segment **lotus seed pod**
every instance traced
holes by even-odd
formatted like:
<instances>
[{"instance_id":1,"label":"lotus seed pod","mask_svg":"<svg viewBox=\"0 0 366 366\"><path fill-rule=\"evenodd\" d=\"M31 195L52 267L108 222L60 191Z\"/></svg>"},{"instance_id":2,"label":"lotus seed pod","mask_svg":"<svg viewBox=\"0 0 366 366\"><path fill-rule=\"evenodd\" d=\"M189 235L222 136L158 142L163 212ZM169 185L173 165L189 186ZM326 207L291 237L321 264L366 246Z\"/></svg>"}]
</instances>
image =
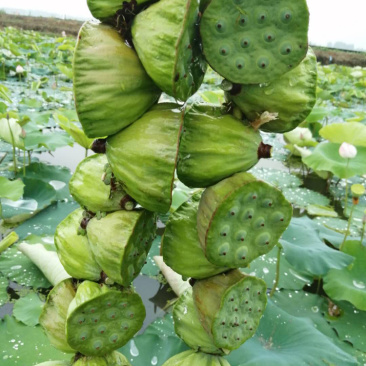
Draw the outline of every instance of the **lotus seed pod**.
<instances>
[{"instance_id":1,"label":"lotus seed pod","mask_svg":"<svg viewBox=\"0 0 366 366\"><path fill-rule=\"evenodd\" d=\"M261 157L270 157L270 146L263 144L260 134L251 127L245 125L240 121L228 114L222 114L222 109L213 106L201 105L194 105L185 115L181 140L179 148L179 154L177 170L178 178L186 185L190 187L206 187L212 185L233 174L242 171L246 171L256 164Z\"/></svg>"},{"instance_id":2,"label":"lotus seed pod","mask_svg":"<svg viewBox=\"0 0 366 366\"><path fill-rule=\"evenodd\" d=\"M143 210L138 211L117 211L106 216L98 220L95 216L89 223L87 229L87 234L91 248L99 265L111 280L123 286L129 286L135 277L137 277L144 264L154 238L156 229L155 218L155 214L149 211Z\"/></svg>"},{"instance_id":3,"label":"lotus seed pod","mask_svg":"<svg viewBox=\"0 0 366 366\"><path fill-rule=\"evenodd\" d=\"M80 208L70 214L57 226L54 237L58 255L61 262L65 269L72 277L80 279L99 280L102 269L98 264L90 247L88 237L78 234L78 230L83 217L83 210Z\"/></svg>"},{"instance_id":4,"label":"lotus seed pod","mask_svg":"<svg viewBox=\"0 0 366 366\"><path fill-rule=\"evenodd\" d=\"M290 0L281 0L273 2L266 0L233 0L229 1L219 0L211 0L207 6L203 14L200 27L204 54L208 62L214 70L231 82L243 84L256 84L268 82L276 79L294 68L305 58L308 47L308 36L309 12L305 0L294 1Z\"/></svg>"},{"instance_id":5,"label":"lotus seed pod","mask_svg":"<svg viewBox=\"0 0 366 366\"><path fill-rule=\"evenodd\" d=\"M100 137L114 134L135 121L149 109L158 99L161 93L144 70L135 52L124 41L116 30L110 26L91 22L86 22L81 29L79 35L74 56L74 88L76 108L79 118L87 137Z\"/></svg>"},{"instance_id":6,"label":"lotus seed pod","mask_svg":"<svg viewBox=\"0 0 366 366\"><path fill-rule=\"evenodd\" d=\"M106 285L102 285L89 281L84 281L79 286L75 297L69 307L67 316L66 331L67 342L74 348L84 355L89 356L102 356L119 348L129 341L141 327L145 318L146 313L141 298L129 288L122 291L108 288Z\"/></svg>"},{"instance_id":7,"label":"lotus seed pod","mask_svg":"<svg viewBox=\"0 0 366 366\"><path fill-rule=\"evenodd\" d=\"M108 138L106 154L115 176L123 185L125 191L142 206L148 210L163 213L168 211L171 204L174 175L178 151L179 138L182 124L182 113L176 104L163 103L154 107L137 121L116 135Z\"/></svg>"},{"instance_id":8,"label":"lotus seed pod","mask_svg":"<svg viewBox=\"0 0 366 366\"><path fill-rule=\"evenodd\" d=\"M80 358L75 362L71 365L74 366L131 366L131 365L128 361L124 355L116 351L113 352L100 357L94 356L85 356L81 358Z\"/></svg>"},{"instance_id":9,"label":"lotus seed pod","mask_svg":"<svg viewBox=\"0 0 366 366\"><path fill-rule=\"evenodd\" d=\"M200 321L199 314L192 297L192 288L183 293L179 298L175 305L174 304L173 314L175 333L190 347L196 351L199 351L211 354L223 355L224 351L220 349L214 344L212 336L204 329Z\"/></svg>"},{"instance_id":10,"label":"lotus seed pod","mask_svg":"<svg viewBox=\"0 0 366 366\"><path fill-rule=\"evenodd\" d=\"M234 268L245 267L254 259L270 251L277 243L280 237L289 224L292 214L292 207L279 190L264 182L256 180L250 173L238 173L205 190L201 199L197 215L197 228L200 241L208 260L214 264Z\"/></svg>"},{"instance_id":11,"label":"lotus seed pod","mask_svg":"<svg viewBox=\"0 0 366 366\"><path fill-rule=\"evenodd\" d=\"M57 284L50 292L47 297L46 303L43 307L39 320L40 324L44 330L52 346L66 353L75 353L76 351L67 343L65 331L67 312L70 304L75 296L75 290L71 279L67 279Z\"/></svg>"},{"instance_id":12,"label":"lotus seed pod","mask_svg":"<svg viewBox=\"0 0 366 366\"><path fill-rule=\"evenodd\" d=\"M269 132L283 133L292 130L305 120L310 113L316 101L317 75L317 61L314 52L309 48L306 58L295 68L291 71L281 76L277 79L264 85L238 85L230 92L226 92L226 98L233 101L241 110L244 114L252 123L253 127ZM265 111L277 114L277 118L267 123L262 124L258 117Z\"/></svg>"},{"instance_id":13,"label":"lotus seed pod","mask_svg":"<svg viewBox=\"0 0 366 366\"><path fill-rule=\"evenodd\" d=\"M211 355L201 352L191 350L186 351L176 355L167 360L162 366L231 366L224 358L217 356Z\"/></svg>"},{"instance_id":14,"label":"lotus seed pod","mask_svg":"<svg viewBox=\"0 0 366 366\"><path fill-rule=\"evenodd\" d=\"M197 281L193 287L193 294L194 302L197 308L202 325L212 335L214 343L217 347L230 350L236 349L247 340L253 336L258 326L266 306L267 301L266 292L266 285L264 281L255 277L245 276L238 270L231 271L206 279Z\"/></svg>"},{"instance_id":15,"label":"lotus seed pod","mask_svg":"<svg viewBox=\"0 0 366 366\"><path fill-rule=\"evenodd\" d=\"M207 260L200 244L197 231L197 213L200 195L195 195L190 201L183 204L173 213L170 216L165 229L161 245L164 262L176 272L183 276L198 279L209 277L228 270L228 268L215 266Z\"/></svg>"},{"instance_id":16,"label":"lotus seed pod","mask_svg":"<svg viewBox=\"0 0 366 366\"><path fill-rule=\"evenodd\" d=\"M201 51L198 28L199 14L199 0L160 0L135 17L132 28L133 42L138 55L147 72L161 90L179 100L185 101L198 90L202 82L207 67Z\"/></svg>"},{"instance_id":17,"label":"lotus seed pod","mask_svg":"<svg viewBox=\"0 0 366 366\"><path fill-rule=\"evenodd\" d=\"M110 184L106 185L102 178L105 171L105 167L108 162L107 157L102 154L95 154L81 161L70 180L69 185L70 192L74 198L81 206L86 208L87 210L95 213L99 211L108 212L119 210L123 208L124 200L125 198L129 199L127 195L119 185ZM133 203L131 199L130 201L133 206Z\"/></svg>"}]
</instances>

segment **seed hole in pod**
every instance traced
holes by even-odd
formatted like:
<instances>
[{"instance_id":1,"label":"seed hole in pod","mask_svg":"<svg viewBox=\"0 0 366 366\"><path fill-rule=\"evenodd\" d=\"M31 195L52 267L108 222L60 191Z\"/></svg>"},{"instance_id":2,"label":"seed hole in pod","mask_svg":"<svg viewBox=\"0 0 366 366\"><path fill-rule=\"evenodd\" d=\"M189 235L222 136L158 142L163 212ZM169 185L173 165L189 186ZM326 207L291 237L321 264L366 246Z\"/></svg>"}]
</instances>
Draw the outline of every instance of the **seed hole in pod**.
<instances>
[{"instance_id":1,"label":"seed hole in pod","mask_svg":"<svg viewBox=\"0 0 366 366\"><path fill-rule=\"evenodd\" d=\"M227 56L229 53L229 48L226 46L222 46L219 51L219 53L223 56Z\"/></svg>"},{"instance_id":2,"label":"seed hole in pod","mask_svg":"<svg viewBox=\"0 0 366 366\"><path fill-rule=\"evenodd\" d=\"M91 313L95 313L96 309L95 308L91 308L90 311Z\"/></svg>"},{"instance_id":3,"label":"seed hole in pod","mask_svg":"<svg viewBox=\"0 0 366 366\"><path fill-rule=\"evenodd\" d=\"M250 302L247 300L246 299L245 304L248 304Z\"/></svg>"},{"instance_id":4,"label":"seed hole in pod","mask_svg":"<svg viewBox=\"0 0 366 366\"><path fill-rule=\"evenodd\" d=\"M288 9L286 9L281 12L281 21L286 24L291 22L293 17L292 14L292 12Z\"/></svg>"},{"instance_id":5,"label":"seed hole in pod","mask_svg":"<svg viewBox=\"0 0 366 366\"><path fill-rule=\"evenodd\" d=\"M234 300L233 296L230 300L232 303Z\"/></svg>"},{"instance_id":6,"label":"seed hole in pod","mask_svg":"<svg viewBox=\"0 0 366 366\"><path fill-rule=\"evenodd\" d=\"M244 27L248 25L248 17L242 14L239 18L238 23L241 27Z\"/></svg>"},{"instance_id":7,"label":"seed hole in pod","mask_svg":"<svg viewBox=\"0 0 366 366\"><path fill-rule=\"evenodd\" d=\"M218 249L218 254L221 256L226 256L230 249L230 245L227 243L225 243L221 245Z\"/></svg>"},{"instance_id":8,"label":"seed hole in pod","mask_svg":"<svg viewBox=\"0 0 366 366\"><path fill-rule=\"evenodd\" d=\"M248 329L251 331L254 329L251 327Z\"/></svg>"},{"instance_id":9,"label":"seed hole in pod","mask_svg":"<svg viewBox=\"0 0 366 366\"><path fill-rule=\"evenodd\" d=\"M175 76L174 81L177 82L179 81L179 78L180 76L178 72Z\"/></svg>"},{"instance_id":10,"label":"seed hole in pod","mask_svg":"<svg viewBox=\"0 0 366 366\"><path fill-rule=\"evenodd\" d=\"M134 313L132 313L128 316L131 318L135 317L134 316Z\"/></svg>"},{"instance_id":11,"label":"seed hole in pod","mask_svg":"<svg viewBox=\"0 0 366 366\"><path fill-rule=\"evenodd\" d=\"M256 293L259 295L262 293L259 291Z\"/></svg>"},{"instance_id":12,"label":"seed hole in pod","mask_svg":"<svg viewBox=\"0 0 366 366\"><path fill-rule=\"evenodd\" d=\"M266 69L269 65L269 61L266 57L262 57L258 59L257 63L258 67L262 69Z\"/></svg>"},{"instance_id":13,"label":"seed hole in pod","mask_svg":"<svg viewBox=\"0 0 366 366\"><path fill-rule=\"evenodd\" d=\"M105 333L106 329L106 327L104 326L100 326L98 329L98 333L103 334Z\"/></svg>"},{"instance_id":14,"label":"seed hole in pod","mask_svg":"<svg viewBox=\"0 0 366 366\"><path fill-rule=\"evenodd\" d=\"M241 70L242 69L244 68L244 60L240 58L241 59L237 59L236 61L236 65L237 69Z\"/></svg>"},{"instance_id":15,"label":"seed hole in pod","mask_svg":"<svg viewBox=\"0 0 366 366\"><path fill-rule=\"evenodd\" d=\"M226 339L227 339L227 336L224 335L223 338Z\"/></svg>"},{"instance_id":16,"label":"seed hole in pod","mask_svg":"<svg viewBox=\"0 0 366 366\"><path fill-rule=\"evenodd\" d=\"M257 245L261 246L268 245L270 242L271 237L269 233L267 232L265 232L257 236L256 240L255 240Z\"/></svg>"},{"instance_id":17,"label":"seed hole in pod","mask_svg":"<svg viewBox=\"0 0 366 366\"><path fill-rule=\"evenodd\" d=\"M249 38L243 38L241 41L241 47L244 48L248 48L250 46L250 42Z\"/></svg>"},{"instance_id":18,"label":"seed hole in pod","mask_svg":"<svg viewBox=\"0 0 366 366\"><path fill-rule=\"evenodd\" d=\"M224 320L223 322L220 323L223 325L225 325L226 324Z\"/></svg>"},{"instance_id":19,"label":"seed hole in pod","mask_svg":"<svg viewBox=\"0 0 366 366\"><path fill-rule=\"evenodd\" d=\"M237 312L238 310L238 308L235 308L234 311Z\"/></svg>"},{"instance_id":20,"label":"seed hole in pod","mask_svg":"<svg viewBox=\"0 0 366 366\"><path fill-rule=\"evenodd\" d=\"M258 21L259 23L263 23L265 22L267 17L265 13L260 13L258 17Z\"/></svg>"},{"instance_id":21,"label":"seed hole in pod","mask_svg":"<svg viewBox=\"0 0 366 366\"><path fill-rule=\"evenodd\" d=\"M238 337L235 339L238 341L240 341L240 338Z\"/></svg>"},{"instance_id":22,"label":"seed hole in pod","mask_svg":"<svg viewBox=\"0 0 366 366\"><path fill-rule=\"evenodd\" d=\"M283 44L282 44L280 48L280 53L283 55L288 55L292 52L292 48L293 49L291 44L287 43Z\"/></svg>"},{"instance_id":23,"label":"seed hole in pod","mask_svg":"<svg viewBox=\"0 0 366 366\"><path fill-rule=\"evenodd\" d=\"M216 30L221 33L223 32L225 27L224 26L224 22L222 21L220 21L216 23Z\"/></svg>"},{"instance_id":24,"label":"seed hole in pod","mask_svg":"<svg viewBox=\"0 0 366 366\"><path fill-rule=\"evenodd\" d=\"M98 341L94 342L94 346L93 344L94 349L98 350L102 347L102 343L101 341Z\"/></svg>"},{"instance_id":25,"label":"seed hole in pod","mask_svg":"<svg viewBox=\"0 0 366 366\"><path fill-rule=\"evenodd\" d=\"M80 338L83 342L84 341L87 339L88 335L86 332L84 332L80 334Z\"/></svg>"},{"instance_id":26,"label":"seed hole in pod","mask_svg":"<svg viewBox=\"0 0 366 366\"><path fill-rule=\"evenodd\" d=\"M248 247L246 246L243 246L239 247L236 251L236 256L237 260L242 261L240 260L245 260L248 253Z\"/></svg>"},{"instance_id":27,"label":"seed hole in pod","mask_svg":"<svg viewBox=\"0 0 366 366\"><path fill-rule=\"evenodd\" d=\"M121 325L121 329L126 330L130 329L129 328L129 325L126 323L122 323Z\"/></svg>"},{"instance_id":28,"label":"seed hole in pod","mask_svg":"<svg viewBox=\"0 0 366 366\"><path fill-rule=\"evenodd\" d=\"M251 312L252 310L252 308L249 308L248 311Z\"/></svg>"},{"instance_id":29,"label":"seed hole in pod","mask_svg":"<svg viewBox=\"0 0 366 366\"><path fill-rule=\"evenodd\" d=\"M112 334L114 335L111 335L109 339L111 341L109 342L116 343L118 339L118 335L116 334Z\"/></svg>"},{"instance_id":30,"label":"seed hole in pod","mask_svg":"<svg viewBox=\"0 0 366 366\"><path fill-rule=\"evenodd\" d=\"M93 316L92 319L92 323L98 323L100 319L98 316Z\"/></svg>"},{"instance_id":31,"label":"seed hole in pod","mask_svg":"<svg viewBox=\"0 0 366 366\"><path fill-rule=\"evenodd\" d=\"M189 49L193 48L192 47L190 43L187 47Z\"/></svg>"},{"instance_id":32,"label":"seed hole in pod","mask_svg":"<svg viewBox=\"0 0 366 366\"><path fill-rule=\"evenodd\" d=\"M275 36L274 33L268 33L264 34L264 40L267 42L273 42L275 40Z\"/></svg>"},{"instance_id":33,"label":"seed hole in pod","mask_svg":"<svg viewBox=\"0 0 366 366\"><path fill-rule=\"evenodd\" d=\"M127 303L123 302L119 304L119 307L126 308L127 307Z\"/></svg>"},{"instance_id":34,"label":"seed hole in pod","mask_svg":"<svg viewBox=\"0 0 366 366\"><path fill-rule=\"evenodd\" d=\"M85 317L82 316L77 318L77 323L79 324L83 324L85 321Z\"/></svg>"},{"instance_id":35,"label":"seed hole in pod","mask_svg":"<svg viewBox=\"0 0 366 366\"><path fill-rule=\"evenodd\" d=\"M247 324L247 321L245 319L244 324Z\"/></svg>"},{"instance_id":36,"label":"seed hole in pod","mask_svg":"<svg viewBox=\"0 0 366 366\"><path fill-rule=\"evenodd\" d=\"M258 312L261 312L261 309L258 309Z\"/></svg>"}]
</instances>

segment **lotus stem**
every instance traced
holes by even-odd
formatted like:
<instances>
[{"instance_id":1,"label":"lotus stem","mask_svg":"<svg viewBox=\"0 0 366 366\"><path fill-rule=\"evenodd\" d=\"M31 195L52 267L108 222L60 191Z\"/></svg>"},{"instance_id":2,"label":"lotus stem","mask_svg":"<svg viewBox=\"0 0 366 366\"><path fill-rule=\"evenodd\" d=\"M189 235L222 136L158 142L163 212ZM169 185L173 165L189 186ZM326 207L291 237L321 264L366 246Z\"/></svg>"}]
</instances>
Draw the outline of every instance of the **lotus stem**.
<instances>
[{"instance_id":1,"label":"lotus stem","mask_svg":"<svg viewBox=\"0 0 366 366\"><path fill-rule=\"evenodd\" d=\"M277 259L276 266L276 273L275 282L272 288L269 296L271 297L273 296L275 292L277 287L278 287L280 276L280 265L282 246L280 245L278 245Z\"/></svg>"},{"instance_id":2,"label":"lotus stem","mask_svg":"<svg viewBox=\"0 0 366 366\"><path fill-rule=\"evenodd\" d=\"M345 196L345 205L344 212L346 212L348 205L348 195L349 191L348 178L347 178L346 179ZM348 169L350 160L348 157L347 161L346 170L346 178L347 176L348 174Z\"/></svg>"},{"instance_id":3,"label":"lotus stem","mask_svg":"<svg viewBox=\"0 0 366 366\"><path fill-rule=\"evenodd\" d=\"M7 114L7 119L9 130L11 136L12 144L13 160L14 170L14 174L18 173L17 172L17 164L16 157L15 142L12 129L11 130L9 114Z\"/></svg>"},{"instance_id":4,"label":"lotus stem","mask_svg":"<svg viewBox=\"0 0 366 366\"><path fill-rule=\"evenodd\" d=\"M355 206L357 205L353 204L351 210L346 231L345 236L340 247L340 250L342 250L342 248L350 232L350 227L352 220L352 218Z\"/></svg>"},{"instance_id":5,"label":"lotus stem","mask_svg":"<svg viewBox=\"0 0 366 366\"><path fill-rule=\"evenodd\" d=\"M15 231L13 231L7 235L0 243L0 254L3 252L13 244L19 240L19 237Z\"/></svg>"}]
</instances>

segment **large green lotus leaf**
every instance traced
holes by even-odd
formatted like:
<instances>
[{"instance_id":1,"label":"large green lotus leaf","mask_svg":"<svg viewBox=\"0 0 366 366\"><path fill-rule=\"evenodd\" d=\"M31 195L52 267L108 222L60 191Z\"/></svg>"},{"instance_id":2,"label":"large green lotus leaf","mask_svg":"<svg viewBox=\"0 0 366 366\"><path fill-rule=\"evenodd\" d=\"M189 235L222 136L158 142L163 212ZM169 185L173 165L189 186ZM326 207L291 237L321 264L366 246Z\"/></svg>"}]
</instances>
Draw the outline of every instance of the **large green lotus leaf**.
<instances>
[{"instance_id":1,"label":"large green lotus leaf","mask_svg":"<svg viewBox=\"0 0 366 366\"><path fill-rule=\"evenodd\" d=\"M70 359L70 355L57 350L51 346L46 336L43 332L41 326L27 326L18 322L11 316L5 315L4 319L0 322L0 342L2 346L1 363L2 366L21 366L25 365L30 366L36 365L42 362L54 359L65 360L65 361Z\"/></svg>"},{"instance_id":2,"label":"large green lotus leaf","mask_svg":"<svg viewBox=\"0 0 366 366\"><path fill-rule=\"evenodd\" d=\"M75 201L71 200L71 201L66 200L64 201L58 201L57 203L53 204L42 211L35 216L24 222L15 229L15 231L19 236L21 240L25 238L32 233L39 236L46 235L53 235L56 228L60 221L61 221L69 214L79 206Z\"/></svg>"},{"instance_id":3,"label":"large green lotus leaf","mask_svg":"<svg viewBox=\"0 0 366 366\"><path fill-rule=\"evenodd\" d=\"M282 191L289 188L296 188L303 184L302 180L298 177L293 174L288 173L287 171L270 169L266 168L261 168L255 167L248 171L259 179L263 180L268 183L276 187Z\"/></svg>"},{"instance_id":4,"label":"large green lotus leaf","mask_svg":"<svg viewBox=\"0 0 366 366\"><path fill-rule=\"evenodd\" d=\"M322 309L325 314L325 318L331 327L335 329L340 339L343 341L352 343L354 347L363 352L366 352L366 339L364 335L366 331L366 312L355 309L352 305L345 301L342 301L335 304L339 312L339 316L332 316L335 314L329 314L328 308L329 304L324 302Z\"/></svg>"},{"instance_id":5,"label":"large green lotus leaf","mask_svg":"<svg viewBox=\"0 0 366 366\"><path fill-rule=\"evenodd\" d=\"M341 251L346 254L353 256L355 258L353 263L347 267L342 269L334 269L329 272L324 279L324 289L328 295L335 300L346 300L353 304L357 308L363 311L366 311L366 274L365 270L366 266L366 247L362 245L362 243L358 241L346 241L341 247Z\"/></svg>"},{"instance_id":6,"label":"large green lotus leaf","mask_svg":"<svg viewBox=\"0 0 366 366\"><path fill-rule=\"evenodd\" d=\"M106 25L90 22L86 22L81 29L74 57L74 86L76 109L81 123L85 132L88 137L99 137L114 134L133 122L146 112L159 98L160 92L146 73L133 49L127 45L115 29Z\"/></svg>"},{"instance_id":7,"label":"large green lotus leaf","mask_svg":"<svg viewBox=\"0 0 366 366\"><path fill-rule=\"evenodd\" d=\"M24 183L19 179L11 181L4 177L0 177L0 199L5 198L10 200L15 201L19 200L22 196L24 192Z\"/></svg>"},{"instance_id":8,"label":"large green lotus leaf","mask_svg":"<svg viewBox=\"0 0 366 366\"><path fill-rule=\"evenodd\" d=\"M182 113L175 104L163 103L154 107L136 122L107 140L107 157L116 178L121 181L125 191L141 205L148 210L163 213L167 212L170 208L176 162L177 158L179 139L182 122Z\"/></svg>"},{"instance_id":9,"label":"large green lotus leaf","mask_svg":"<svg viewBox=\"0 0 366 366\"><path fill-rule=\"evenodd\" d=\"M50 184L38 179L28 178L22 178L25 185L23 199L17 201L3 200L2 207L3 216L6 223L17 223L28 219L44 209L56 201L56 191Z\"/></svg>"},{"instance_id":10,"label":"large green lotus leaf","mask_svg":"<svg viewBox=\"0 0 366 366\"><path fill-rule=\"evenodd\" d=\"M357 156L352 159L345 159L339 156L339 150L340 144L323 142L316 147L311 155L303 159L303 161L307 166L316 171L322 170L331 172L340 178L349 178L358 175L366 174L366 147L361 146L357 148Z\"/></svg>"},{"instance_id":11,"label":"large green lotus leaf","mask_svg":"<svg viewBox=\"0 0 366 366\"><path fill-rule=\"evenodd\" d=\"M305 209L310 204L329 205L330 199L319 193L309 189L305 188L295 187L297 188L287 188L283 189L283 193L287 200L295 206L301 208Z\"/></svg>"},{"instance_id":12,"label":"large green lotus leaf","mask_svg":"<svg viewBox=\"0 0 366 366\"><path fill-rule=\"evenodd\" d=\"M1 118L0 121L0 138L10 144L14 142L14 146L15 146L20 149L24 149L24 141L21 137L22 132L22 128L16 119L12 118L6 119L8 118Z\"/></svg>"},{"instance_id":13,"label":"large green lotus leaf","mask_svg":"<svg viewBox=\"0 0 366 366\"><path fill-rule=\"evenodd\" d=\"M356 359L339 348L326 336L317 330L308 320L294 317L278 307L270 300L255 336L244 344L237 350L232 352L227 358L232 366L283 366L306 365L318 366L331 365L354 366L358 365Z\"/></svg>"},{"instance_id":14,"label":"large green lotus leaf","mask_svg":"<svg viewBox=\"0 0 366 366\"><path fill-rule=\"evenodd\" d=\"M320 218L315 218L314 221L315 222L333 231L343 235L342 241L338 239L335 243L335 247L337 247L338 248L341 243L342 242L348 226L348 221L340 218L333 218L331 217L327 218L324 217ZM349 231L351 236L356 236L359 234L358 229L353 223L351 223Z\"/></svg>"},{"instance_id":15,"label":"large green lotus leaf","mask_svg":"<svg viewBox=\"0 0 366 366\"><path fill-rule=\"evenodd\" d=\"M317 276L324 276L331 269L341 269L353 262L353 256L340 252L327 246L320 238L318 229L315 223L305 216L298 218L293 218L288 228L284 233L280 242L283 247L286 259L294 268L302 273Z\"/></svg>"},{"instance_id":16,"label":"large green lotus leaf","mask_svg":"<svg viewBox=\"0 0 366 366\"><path fill-rule=\"evenodd\" d=\"M155 277L159 274L160 270L153 258L155 256L159 256L160 254L160 250L161 236L157 236L154 240L151 247L147 257L145 265L142 268L140 273L147 276L151 277Z\"/></svg>"},{"instance_id":17,"label":"large green lotus leaf","mask_svg":"<svg viewBox=\"0 0 366 366\"><path fill-rule=\"evenodd\" d=\"M0 272L11 281L14 281L21 285L27 286L31 286L35 288L48 288L52 285L49 282L35 264L27 257L24 254L17 250L16 245L14 245L1 254L0 259Z\"/></svg>"},{"instance_id":18,"label":"large green lotus leaf","mask_svg":"<svg viewBox=\"0 0 366 366\"><path fill-rule=\"evenodd\" d=\"M232 92L226 93L226 97L237 105L248 119L253 122L264 112L278 113L278 118L262 125L259 128L264 131L281 133L292 130L305 120L311 111L316 101L317 73L317 64L316 57L313 51L309 49L307 56L295 69L264 85L242 85L239 94L235 87Z\"/></svg>"},{"instance_id":19,"label":"large green lotus leaf","mask_svg":"<svg viewBox=\"0 0 366 366\"><path fill-rule=\"evenodd\" d=\"M9 296L7 292L9 282L7 278L1 274L0 275L0 307L6 303L9 299Z\"/></svg>"},{"instance_id":20,"label":"large green lotus leaf","mask_svg":"<svg viewBox=\"0 0 366 366\"><path fill-rule=\"evenodd\" d=\"M366 147L366 125L361 123L353 122L346 123L336 123L330 124L322 128L319 132L319 135L333 143L343 144L343 141L353 145Z\"/></svg>"},{"instance_id":21,"label":"large green lotus leaf","mask_svg":"<svg viewBox=\"0 0 366 366\"><path fill-rule=\"evenodd\" d=\"M207 66L201 51L198 28L199 18L199 0L160 0L136 16L133 21L132 30L133 42L137 53L147 72L154 81L164 92L178 100L186 101L189 97L195 93L202 83Z\"/></svg>"},{"instance_id":22,"label":"large green lotus leaf","mask_svg":"<svg viewBox=\"0 0 366 366\"><path fill-rule=\"evenodd\" d=\"M257 258L249 264L249 266L240 270L250 276L254 276L263 279L266 283L268 288L272 288L275 282L276 276L276 271L278 247L274 247L270 252ZM300 290L307 284L312 282L311 276L300 273L286 260L284 252L281 252L280 267L280 274L278 286L279 289L296 290Z\"/></svg>"},{"instance_id":23,"label":"large green lotus leaf","mask_svg":"<svg viewBox=\"0 0 366 366\"><path fill-rule=\"evenodd\" d=\"M19 321L29 326L36 326L39 322L39 318L43 306L43 302L42 302L37 294L33 292L31 292L24 297L22 297L15 302L13 310L13 316Z\"/></svg>"}]
</instances>

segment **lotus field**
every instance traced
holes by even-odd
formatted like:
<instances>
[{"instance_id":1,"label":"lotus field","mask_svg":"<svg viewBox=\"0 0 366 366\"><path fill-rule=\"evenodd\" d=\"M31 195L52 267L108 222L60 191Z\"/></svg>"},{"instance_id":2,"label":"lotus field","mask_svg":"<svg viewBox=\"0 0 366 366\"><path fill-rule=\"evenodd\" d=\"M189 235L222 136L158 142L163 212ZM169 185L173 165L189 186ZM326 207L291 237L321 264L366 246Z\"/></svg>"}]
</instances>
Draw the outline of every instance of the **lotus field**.
<instances>
[{"instance_id":1,"label":"lotus field","mask_svg":"<svg viewBox=\"0 0 366 366\"><path fill-rule=\"evenodd\" d=\"M299 365L366 366L366 68L319 64L307 38L309 15L305 0L272 2L207 0L114 1L88 0L89 9L97 20L84 23L76 40L64 34L56 36L4 27L0 33L0 306L0 365L5 366L149 366L289 366Z\"/></svg>"}]
</instances>

